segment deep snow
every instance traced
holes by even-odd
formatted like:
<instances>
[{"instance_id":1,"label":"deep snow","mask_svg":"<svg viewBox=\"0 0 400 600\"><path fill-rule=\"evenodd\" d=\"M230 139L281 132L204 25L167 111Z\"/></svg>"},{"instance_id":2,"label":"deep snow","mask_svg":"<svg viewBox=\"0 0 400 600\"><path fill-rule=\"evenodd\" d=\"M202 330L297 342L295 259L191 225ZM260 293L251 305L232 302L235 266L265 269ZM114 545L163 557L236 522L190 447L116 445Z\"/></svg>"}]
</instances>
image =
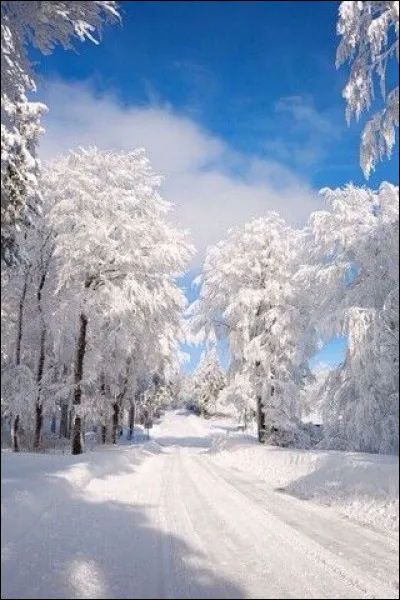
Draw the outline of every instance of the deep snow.
<instances>
[{"instance_id":1,"label":"deep snow","mask_svg":"<svg viewBox=\"0 0 400 600\"><path fill-rule=\"evenodd\" d=\"M386 485L394 471L396 459L358 455L362 469L356 461L357 455L305 452L261 448L246 435L235 433L228 422L208 422L177 412L170 412L153 430L151 442L97 449L82 456L2 453L2 598L340 598L398 598L398 545L396 536L388 532L388 520L384 517L385 534L347 519L331 508L299 499L295 496L326 502L330 492L333 507L343 509L345 497L367 498L356 515L371 513L370 506L384 506L383 498L395 494L396 483L391 487ZM379 499L376 492L380 473L384 491Z\"/></svg>"},{"instance_id":2,"label":"deep snow","mask_svg":"<svg viewBox=\"0 0 400 600\"><path fill-rule=\"evenodd\" d=\"M252 436L241 435L231 431L226 425L227 434L223 435L217 434L225 424L217 422L210 426L214 434L214 440L211 450L214 459L217 464L250 472L272 488L304 500L308 500L329 506L351 519L388 533L399 531L399 456L316 450L299 450L260 446Z\"/></svg>"}]
</instances>

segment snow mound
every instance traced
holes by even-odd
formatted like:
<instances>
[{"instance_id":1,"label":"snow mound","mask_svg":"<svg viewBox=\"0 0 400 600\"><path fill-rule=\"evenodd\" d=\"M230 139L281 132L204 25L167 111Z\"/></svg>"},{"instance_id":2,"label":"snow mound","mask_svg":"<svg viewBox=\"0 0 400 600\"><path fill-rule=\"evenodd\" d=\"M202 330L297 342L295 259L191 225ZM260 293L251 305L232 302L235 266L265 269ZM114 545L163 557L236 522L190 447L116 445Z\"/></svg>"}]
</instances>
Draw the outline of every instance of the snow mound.
<instances>
[{"instance_id":1,"label":"snow mound","mask_svg":"<svg viewBox=\"0 0 400 600\"><path fill-rule=\"evenodd\" d=\"M377 529L391 532L399 530L399 459L395 456L330 451L290 449L259 445L251 436L235 435L215 436L209 452L210 458L221 465L235 468L257 476L270 487L299 498L330 506L349 518Z\"/></svg>"}]
</instances>

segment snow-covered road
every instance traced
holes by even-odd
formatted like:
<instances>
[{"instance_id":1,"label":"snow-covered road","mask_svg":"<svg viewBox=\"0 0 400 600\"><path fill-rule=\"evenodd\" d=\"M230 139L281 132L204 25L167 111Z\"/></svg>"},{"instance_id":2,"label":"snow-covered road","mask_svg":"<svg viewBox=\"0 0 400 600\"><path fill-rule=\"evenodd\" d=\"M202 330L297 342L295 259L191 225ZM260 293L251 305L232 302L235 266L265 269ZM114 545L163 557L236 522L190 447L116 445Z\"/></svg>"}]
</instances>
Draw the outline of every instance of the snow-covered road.
<instances>
[{"instance_id":1,"label":"snow-covered road","mask_svg":"<svg viewBox=\"0 0 400 600\"><path fill-rule=\"evenodd\" d=\"M153 441L140 448L128 445L105 449L77 457L40 455L2 456L2 598L176 598L398 598L398 553L396 540L344 519L333 511L270 489L257 478L232 467L219 465L207 451L212 441L199 421L183 414L168 413L154 431Z\"/></svg>"}]
</instances>

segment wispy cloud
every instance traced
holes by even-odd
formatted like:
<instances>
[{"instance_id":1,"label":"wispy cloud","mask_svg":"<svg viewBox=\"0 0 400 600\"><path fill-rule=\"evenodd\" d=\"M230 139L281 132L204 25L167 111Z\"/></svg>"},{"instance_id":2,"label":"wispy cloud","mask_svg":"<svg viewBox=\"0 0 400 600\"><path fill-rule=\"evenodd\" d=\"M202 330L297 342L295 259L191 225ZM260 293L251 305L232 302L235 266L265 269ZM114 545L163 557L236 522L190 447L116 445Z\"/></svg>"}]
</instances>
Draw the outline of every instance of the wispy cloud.
<instances>
[{"instance_id":1,"label":"wispy cloud","mask_svg":"<svg viewBox=\"0 0 400 600\"><path fill-rule=\"evenodd\" d=\"M145 147L154 167L165 176L163 195L175 205L174 220L192 232L193 240L199 252L196 260L200 262L206 246L217 241L233 226L242 224L251 218L261 216L269 210L277 210L292 224L304 223L311 211L319 208L321 200L306 181L296 175L279 161L253 158L236 152L221 139L209 133L197 123L186 116L174 113L169 107L159 106L140 107L122 105L113 95L97 95L88 84L72 84L58 81L48 83L46 97L50 110L45 122L46 133L42 140L40 150L42 158L47 159L79 146L95 145L103 149L131 149L137 147Z\"/></svg>"},{"instance_id":2,"label":"wispy cloud","mask_svg":"<svg viewBox=\"0 0 400 600\"><path fill-rule=\"evenodd\" d=\"M266 141L265 148L269 154L274 155L280 160L300 166L307 167L322 164L332 144L341 137L342 126L338 124L329 111L320 111L316 109L313 99L309 96L296 95L282 97L275 103L274 108L275 117L274 130L279 129L278 133Z\"/></svg>"},{"instance_id":3,"label":"wispy cloud","mask_svg":"<svg viewBox=\"0 0 400 600\"><path fill-rule=\"evenodd\" d=\"M185 98L185 112L190 115L194 116L203 114L209 105L214 103L218 98L221 91L220 83L215 75L211 70L200 63L192 60L185 59L183 60L176 60L172 62L171 67L174 71L179 82L180 92Z\"/></svg>"},{"instance_id":4,"label":"wispy cloud","mask_svg":"<svg viewBox=\"0 0 400 600\"><path fill-rule=\"evenodd\" d=\"M203 76L209 80L215 78L211 70L203 65L199 63L192 60L185 59L181 60L176 60L172 62L172 66L176 69L193 74L198 74Z\"/></svg>"},{"instance_id":5,"label":"wispy cloud","mask_svg":"<svg viewBox=\"0 0 400 600\"><path fill-rule=\"evenodd\" d=\"M336 137L337 132L330 119L322 113L317 111L310 97L302 96L287 96L279 99L275 105L275 113L284 113L290 116L298 130L307 132L311 135L315 133Z\"/></svg>"}]
</instances>

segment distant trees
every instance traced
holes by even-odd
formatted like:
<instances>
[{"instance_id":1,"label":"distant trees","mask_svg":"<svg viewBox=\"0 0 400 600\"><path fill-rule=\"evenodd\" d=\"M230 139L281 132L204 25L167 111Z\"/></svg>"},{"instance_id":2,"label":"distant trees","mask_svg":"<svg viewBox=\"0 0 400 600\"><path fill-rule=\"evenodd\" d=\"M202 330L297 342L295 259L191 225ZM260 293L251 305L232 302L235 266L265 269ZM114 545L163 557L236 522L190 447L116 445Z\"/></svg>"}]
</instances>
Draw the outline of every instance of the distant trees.
<instances>
[{"instance_id":1,"label":"distant trees","mask_svg":"<svg viewBox=\"0 0 400 600\"><path fill-rule=\"evenodd\" d=\"M188 379L186 392L188 396L190 404L196 407L197 411L203 416L212 416L217 412L219 395L225 386L225 375L220 365L216 351L213 348L205 353L194 372Z\"/></svg>"}]
</instances>

